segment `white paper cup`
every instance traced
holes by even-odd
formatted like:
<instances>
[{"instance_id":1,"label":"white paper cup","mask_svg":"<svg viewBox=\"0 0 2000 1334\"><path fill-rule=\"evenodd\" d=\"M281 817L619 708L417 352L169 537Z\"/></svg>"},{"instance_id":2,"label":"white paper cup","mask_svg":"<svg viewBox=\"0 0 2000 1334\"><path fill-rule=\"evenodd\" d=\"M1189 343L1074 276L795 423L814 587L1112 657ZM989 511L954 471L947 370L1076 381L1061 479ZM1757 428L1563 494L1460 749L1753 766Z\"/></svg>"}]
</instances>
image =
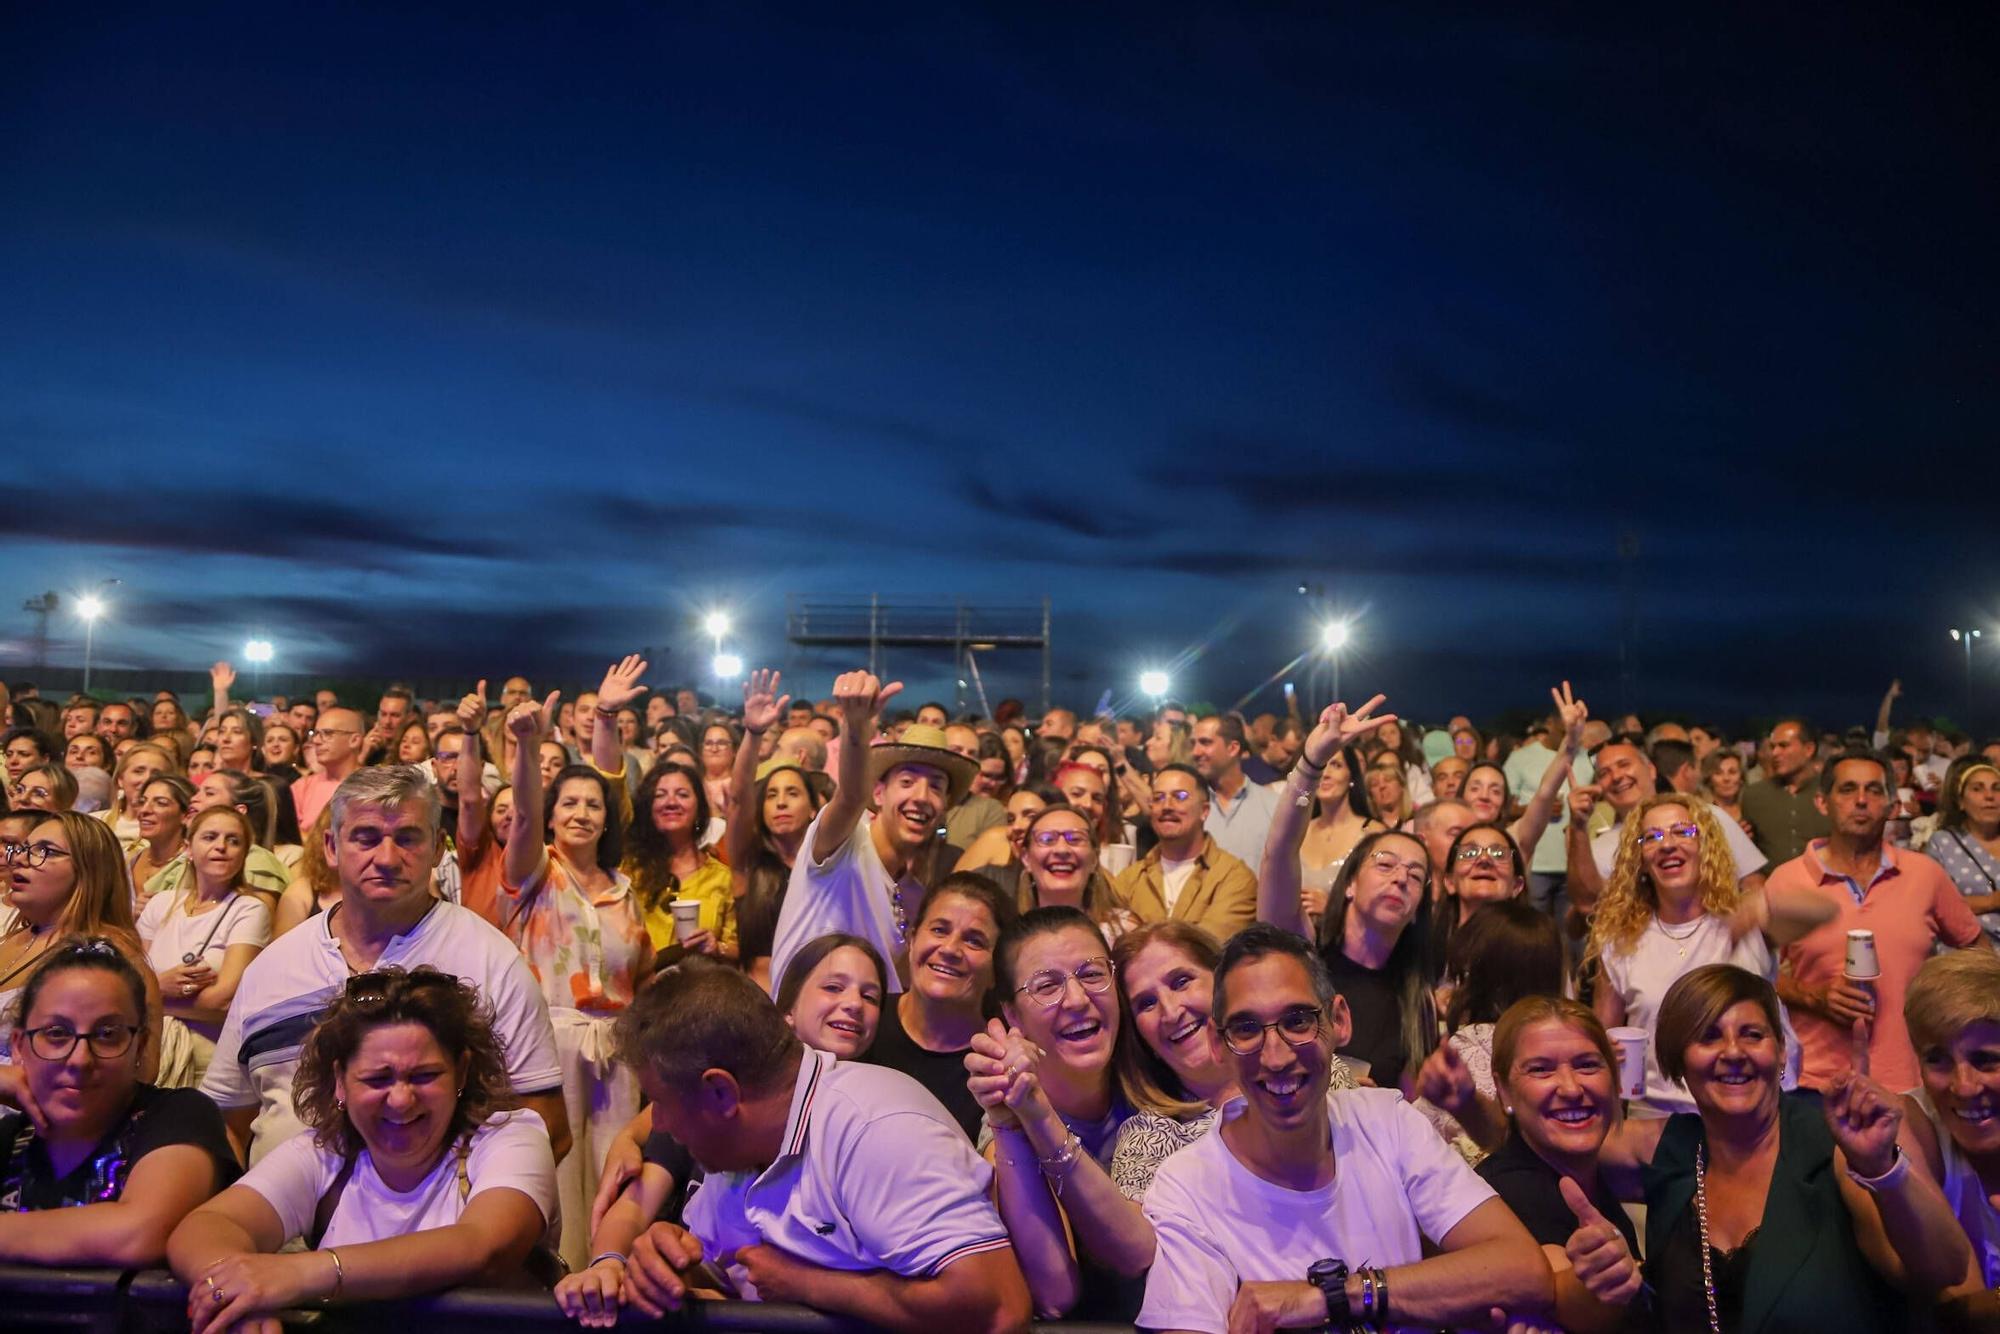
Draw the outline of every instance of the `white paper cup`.
<instances>
[{"instance_id":1,"label":"white paper cup","mask_svg":"<svg viewBox=\"0 0 2000 1334\"><path fill-rule=\"evenodd\" d=\"M1851 979L1870 980L1879 978L1880 972L1874 933L1867 929L1854 929L1847 932L1845 964L1845 976Z\"/></svg>"},{"instance_id":2,"label":"white paper cup","mask_svg":"<svg viewBox=\"0 0 2000 1334\"><path fill-rule=\"evenodd\" d=\"M698 900L677 899L671 902L669 906L674 920L675 941L684 941L699 930L699 915L701 904Z\"/></svg>"},{"instance_id":3,"label":"white paper cup","mask_svg":"<svg viewBox=\"0 0 2000 1334\"><path fill-rule=\"evenodd\" d=\"M1133 845L1120 843L1101 846L1098 853L1098 866L1107 876L1114 877L1122 873L1133 865L1136 859L1136 849Z\"/></svg>"},{"instance_id":4,"label":"white paper cup","mask_svg":"<svg viewBox=\"0 0 2000 1334\"><path fill-rule=\"evenodd\" d=\"M1648 1031L1641 1027L1624 1026L1609 1029L1608 1034L1618 1054L1620 1094L1627 1100L1643 1097L1646 1089L1646 1057L1649 1038Z\"/></svg>"}]
</instances>

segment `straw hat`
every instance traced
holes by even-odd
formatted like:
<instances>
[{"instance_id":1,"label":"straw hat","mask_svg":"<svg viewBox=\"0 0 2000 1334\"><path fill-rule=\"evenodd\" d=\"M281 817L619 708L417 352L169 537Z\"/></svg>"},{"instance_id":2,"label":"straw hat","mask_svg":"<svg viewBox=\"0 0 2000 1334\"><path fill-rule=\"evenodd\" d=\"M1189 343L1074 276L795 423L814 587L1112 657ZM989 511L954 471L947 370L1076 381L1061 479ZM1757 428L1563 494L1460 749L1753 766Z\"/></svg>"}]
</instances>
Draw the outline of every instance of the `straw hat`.
<instances>
[{"instance_id":1,"label":"straw hat","mask_svg":"<svg viewBox=\"0 0 2000 1334\"><path fill-rule=\"evenodd\" d=\"M947 807L955 805L968 791L977 772L977 763L946 747L944 730L932 726L913 724L905 728L900 740L894 743L878 744L870 747L867 769L868 780L871 790L893 768L908 765L920 765L940 770L946 775L948 784Z\"/></svg>"}]
</instances>

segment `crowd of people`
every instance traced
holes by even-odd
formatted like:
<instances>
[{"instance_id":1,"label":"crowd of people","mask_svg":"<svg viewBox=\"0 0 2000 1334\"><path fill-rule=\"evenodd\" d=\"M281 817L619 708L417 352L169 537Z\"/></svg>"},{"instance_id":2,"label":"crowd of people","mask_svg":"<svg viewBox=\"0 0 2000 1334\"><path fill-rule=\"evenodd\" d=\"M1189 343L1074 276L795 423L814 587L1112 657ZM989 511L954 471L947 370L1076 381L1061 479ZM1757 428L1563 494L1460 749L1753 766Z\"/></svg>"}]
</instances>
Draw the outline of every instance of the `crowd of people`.
<instances>
[{"instance_id":1,"label":"crowd of people","mask_svg":"<svg viewBox=\"0 0 2000 1334\"><path fill-rule=\"evenodd\" d=\"M584 1326L709 1298L798 1302L894 1331L1011 1330L1061 1316L1215 1334L1287 1328L1786 1331L2000 1326L2000 747L1895 717L1893 685L1871 727L1828 733L1795 716L1737 738L1708 723L1594 718L1565 682L1522 736L1397 718L1382 695L1306 718L1159 707L1151 716L959 715L858 670L810 702L757 670L729 706L645 684L649 664L628 656L572 700L518 677L435 702L396 685L373 700L236 699L227 663L192 712L178 697L42 700L30 686L3 687L0 934L0 1259L41 1265L169 1266L187 1285L195 1334L273 1330L282 1311L477 1285L540 1284Z\"/></svg>"}]
</instances>

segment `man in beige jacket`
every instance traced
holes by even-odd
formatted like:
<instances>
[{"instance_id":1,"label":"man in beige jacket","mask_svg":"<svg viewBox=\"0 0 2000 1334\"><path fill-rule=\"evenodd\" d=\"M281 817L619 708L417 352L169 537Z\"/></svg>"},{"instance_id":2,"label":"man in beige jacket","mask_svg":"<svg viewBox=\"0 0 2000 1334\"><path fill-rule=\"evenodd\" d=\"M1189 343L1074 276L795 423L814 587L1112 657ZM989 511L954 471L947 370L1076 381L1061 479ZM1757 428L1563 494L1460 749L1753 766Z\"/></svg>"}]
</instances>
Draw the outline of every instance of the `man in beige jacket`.
<instances>
[{"instance_id":1,"label":"man in beige jacket","mask_svg":"<svg viewBox=\"0 0 2000 1334\"><path fill-rule=\"evenodd\" d=\"M1162 766L1152 777L1151 825L1159 840L1153 851L1118 877L1113 886L1123 904L1143 923L1177 919L1201 927L1221 942L1255 920L1257 878L1249 866L1217 845L1204 826L1209 804L1207 785L1194 768L1177 762Z\"/></svg>"}]
</instances>

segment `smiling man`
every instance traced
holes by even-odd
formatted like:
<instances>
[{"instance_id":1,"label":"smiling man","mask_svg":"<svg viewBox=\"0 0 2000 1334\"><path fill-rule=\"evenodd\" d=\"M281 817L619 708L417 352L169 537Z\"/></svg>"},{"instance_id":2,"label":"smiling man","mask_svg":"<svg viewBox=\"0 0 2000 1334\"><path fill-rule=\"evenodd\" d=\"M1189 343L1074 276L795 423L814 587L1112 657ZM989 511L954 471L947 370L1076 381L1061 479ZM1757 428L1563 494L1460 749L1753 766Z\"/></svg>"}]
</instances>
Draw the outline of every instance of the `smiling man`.
<instances>
[{"instance_id":1,"label":"smiling man","mask_svg":"<svg viewBox=\"0 0 2000 1334\"><path fill-rule=\"evenodd\" d=\"M201 1088L222 1110L233 1140L253 1164L278 1143L303 1130L293 1107L292 1084L301 1046L322 1012L355 975L383 967L427 964L463 978L490 1004L514 1092L547 1124L557 1159L566 1153L570 1140L552 1024L540 990L515 944L476 914L433 897L431 872L440 852L440 806L436 790L417 766L391 765L357 770L333 794L324 854L339 876L341 901L271 942L243 972Z\"/></svg>"},{"instance_id":2,"label":"smiling man","mask_svg":"<svg viewBox=\"0 0 2000 1334\"><path fill-rule=\"evenodd\" d=\"M953 860L936 856L944 814L970 787L976 762L946 747L941 731L912 724L901 743L872 745L884 705L903 689L900 681L886 685L863 670L841 675L835 683L834 698L842 719L837 792L808 828L776 924L770 975L775 988L791 958L806 942L830 932L847 931L870 941L894 967L890 987L899 993L907 984L907 936L931 875L944 873L933 864Z\"/></svg>"},{"instance_id":3,"label":"smiling man","mask_svg":"<svg viewBox=\"0 0 2000 1334\"><path fill-rule=\"evenodd\" d=\"M1138 1325L1147 1330L1224 1331L1366 1326L1394 1330L1485 1324L1495 1307L1516 1318L1548 1310L1554 1297L1550 1269L1526 1228L1395 1089L1329 1091L1331 1055L1348 1034L1349 1015L1320 959L1302 937L1262 923L1229 939L1214 974L1215 1019L1243 1096L1224 1105L1218 1130L1166 1159L1142 1205L1158 1236ZM1426 1241L1440 1253L1425 1259Z\"/></svg>"},{"instance_id":4,"label":"smiling man","mask_svg":"<svg viewBox=\"0 0 2000 1334\"><path fill-rule=\"evenodd\" d=\"M1596 757L1596 783L1574 790L1567 836L1569 843L1569 882L1572 901L1585 912L1592 909L1612 868L1624 820L1643 800L1659 792L1658 771L1639 744L1613 741L1601 748ZM1733 858L1739 886L1746 893L1763 886L1767 859L1736 821L1721 811L1713 811ZM1600 796L1614 814L1610 825L1591 837L1589 811Z\"/></svg>"},{"instance_id":5,"label":"smiling man","mask_svg":"<svg viewBox=\"0 0 2000 1334\"><path fill-rule=\"evenodd\" d=\"M1208 786L1192 766L1170 762L1152 776L1151 825L1159 841L1146 857L1123 872L1113 886L1120 899L1143 923L1177 919L1199 927L1221 941L1255 920L1257 880L1248 865L1219 846L1204 825L1209 807Z\"/></svg>"}]
</instances>

